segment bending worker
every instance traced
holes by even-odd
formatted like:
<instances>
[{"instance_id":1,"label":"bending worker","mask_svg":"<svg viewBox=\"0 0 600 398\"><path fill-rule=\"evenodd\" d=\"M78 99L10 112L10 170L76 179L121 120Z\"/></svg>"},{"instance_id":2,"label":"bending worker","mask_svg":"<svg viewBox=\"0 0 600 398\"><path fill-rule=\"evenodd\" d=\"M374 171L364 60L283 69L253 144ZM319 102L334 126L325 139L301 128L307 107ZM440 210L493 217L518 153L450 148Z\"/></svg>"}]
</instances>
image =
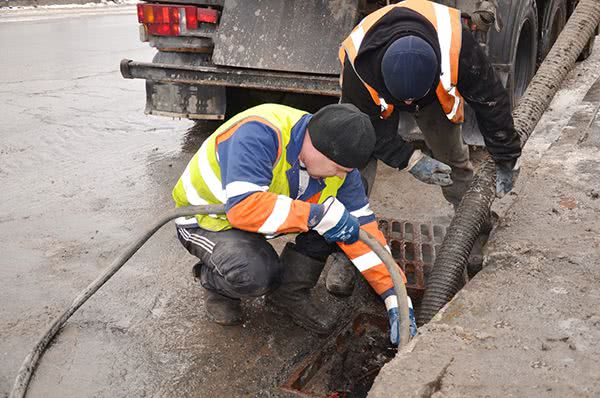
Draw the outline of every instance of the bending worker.
<instances>
[{"instance_id":1,"label":"bending worker","mask_svg":"<svg viewBox=\"0 0 600 398\"><path fill-rule=\"evenodd\" d=\"M406 169L421 181L442 186L443 195L456 209L473 178L473 167L469 158L468 146L463 143L461 128L464 118L464 104L466 100L474 111L487 148L496 163L497 179L497 195L501 197L512 189L514 167L521 154L520 139L514 127L509 97L489 61L469 30L462 28L460 11L427 0L407 0L380 9L365 17L342 43L339 54L343 69L341 77L342 103L352 103L369 116L375 129L377 140L373 156L394 168ZM431 158L415 148L398 134L399 112L412 113L434 158ZM336 268L328 274L327 283L329 291L342 295L350 294L352 269L346 266Z\"/></svg>"},{"instance_id":2,"label":"bending worker","mask_svg":"<svg viewBox=\"0 0 600 398\"><path fill-rule=\"evenodd\" d=\"M247 110L235 116L220 127L207 139L189 163L172 192L177 206L225 203L226 215L210 215L176 220L178 238L188 251L200 259L193 272L206 290L206 310L214 322L224 325L233 325L242 322L240 299L267 295L268 302L289 314L298 325L320 334L329 334L335 325L333 319L311 301L310 292L317 282L328 256L337 244L353 262L373 288L385 302L390 322L390 340L398 345L399 331L398 305L390 275L382 262L366 245L358 241L359 228L365 229L382 244L386 243L369 205L357 167L362 167L370 158L375 142L375 134L368 117L351 104L339 104L326 106L313 115L283 105L265 104ZM287 243L279 257L265 237L286 233L298 233L294 243Z\"/></svg>"}]
</instances>

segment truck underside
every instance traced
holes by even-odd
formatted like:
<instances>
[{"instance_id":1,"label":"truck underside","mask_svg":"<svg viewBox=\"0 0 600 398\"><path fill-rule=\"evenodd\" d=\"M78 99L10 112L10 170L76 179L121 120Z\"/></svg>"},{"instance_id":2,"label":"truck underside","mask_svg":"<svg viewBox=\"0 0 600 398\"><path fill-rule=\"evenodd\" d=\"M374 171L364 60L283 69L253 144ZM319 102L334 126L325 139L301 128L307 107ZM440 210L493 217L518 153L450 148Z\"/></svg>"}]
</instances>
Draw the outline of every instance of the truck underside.
<instances>
[{"instance_id":1,"label":"truck underside","mask_svg":"<svg viewBox=\"0 0 600 398\"><path fill-rule=\"evenodd\" d=\"M170 0L157 3L143 3L138 6L141 38L159 50L150 64L126 60L120 62L123 77L146 79L146 114L193 119L221 120L251 106L267 102L277 102L314 112L323 106L338 101L339 95L337 47L360 18L385 4L370 0L346 0L303 2L281 1ZM536 63L541 61L564 25L572 5L566 0L556 0L515 2L508 0L495 2L467 0L448 0L439 2L462 9L465 23L477 24L478 28L474 33L489 55L514 104L522 94L535 71ZM467 116L462 131L467 144L484 145L473 113L467 105ZM420 133L411 115L402 115L398 132L411 141L420 138ZM175 36L171 29L175 21L178 27ZM161 24L167 33L156 32ZM192 14L196 20L189 26Z\"/></svg>"}]
</instances>

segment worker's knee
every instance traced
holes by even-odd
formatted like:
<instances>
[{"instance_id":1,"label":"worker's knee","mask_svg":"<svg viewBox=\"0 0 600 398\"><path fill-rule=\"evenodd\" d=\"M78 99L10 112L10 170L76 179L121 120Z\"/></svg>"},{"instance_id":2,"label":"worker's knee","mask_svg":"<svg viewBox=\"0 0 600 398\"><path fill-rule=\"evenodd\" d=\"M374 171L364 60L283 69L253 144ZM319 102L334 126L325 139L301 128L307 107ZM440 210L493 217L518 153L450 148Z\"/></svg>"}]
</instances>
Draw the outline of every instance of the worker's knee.
<instances>
[{"instance_id":1,"label":"worker's knee","mask_svg":"<svg viewBox=\"0 0 600 398\"><path fill-rule=\"evenodd\" d=\"M277 252L263 239L259 245L256 241L247 242L241 241L234 241L216 246L211 258L211 262L217 272L221 275L228 286L228 290L240 297L256 297L269 293L278 287L281 281L282 268Z\"/></svg>"}]
</instances>

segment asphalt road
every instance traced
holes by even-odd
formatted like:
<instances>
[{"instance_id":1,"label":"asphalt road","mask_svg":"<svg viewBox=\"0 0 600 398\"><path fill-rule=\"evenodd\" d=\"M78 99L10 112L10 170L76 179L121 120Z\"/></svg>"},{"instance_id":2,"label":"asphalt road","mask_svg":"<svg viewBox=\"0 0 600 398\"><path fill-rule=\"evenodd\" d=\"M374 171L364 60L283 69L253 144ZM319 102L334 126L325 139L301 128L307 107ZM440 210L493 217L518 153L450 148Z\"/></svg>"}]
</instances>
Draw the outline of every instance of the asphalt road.
<instances>
[{"instance_id":1,"label":"asphalt road","mask_svg":"<svg viewBox=\"0 0 600 398\"><path fill-rule=\"evenodd\" d=\"M2 121L0 147L0 243L2 250L0 266L0 396L9 391L20 362L51 319L61 312L80 289L86 286L132 237L132 233L158 212L170 206L169 193L171 183L185 159L186 131L191 122L149 117L143 114L145 96L143 81L123 80L118 70L121 57L150 61L154 51L139 41L135 9L130 7L60 10L34 10L0 14L0 113ZM128 390L139 395L144 391L143 385L128 389L126 381L133 369L142 370L145 366L137 354L125 354L123 339L131 326L151 313L160 313L162 300L170 292L158 293L151 270L157 262L167 268L174 262L166 260L176 249L169 230L145 252L136 257L130 267L98 294L98 300L86 305L50 350L32 383L31 396L87 396L122 395Z\"/></svg>"}]
</instances>

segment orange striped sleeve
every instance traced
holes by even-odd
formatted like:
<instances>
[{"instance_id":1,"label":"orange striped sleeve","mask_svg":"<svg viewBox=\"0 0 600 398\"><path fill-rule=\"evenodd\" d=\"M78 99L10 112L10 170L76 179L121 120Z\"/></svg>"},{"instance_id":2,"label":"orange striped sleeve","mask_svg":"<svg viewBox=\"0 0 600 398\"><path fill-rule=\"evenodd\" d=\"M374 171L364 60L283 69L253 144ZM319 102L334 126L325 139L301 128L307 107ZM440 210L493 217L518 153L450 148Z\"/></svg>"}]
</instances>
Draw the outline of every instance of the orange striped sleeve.
<instances>
[{"instance_id":1,"label":"orange striped sleeve","mask_svg":"<svg viewBox=\"0 0 600 398\"><path fill-rule=\"evenodd\" d=\"M386 267L381 260L366 244L361 241L357 241L356 243L348 245L340 242L339 245L377 294L381 294L394 286L390 275ZM375 221L361 226L362 229L374 236L379 243L386 247L387 244L383 235L377 226L377 222ZM399 270L405 284L406 282L406 277L400 268Z\"/></svg>"},{"instance_id":2,"label":"orange striped sleeve","mask_svg":"<svg viewBox=\"0 0 600 398\"><path fill-rule=\"evenodd\" d=\"M322 192L318 192L307 200L306 202L310 203L317 204L321 196Z\"/></svg>"},{"instance_id":3,"label":"orange striped sleeve","mask_svg":"<svg viewBox=\"0 0 600 398\"><path fill-rule=\"evenodd\" d=\"M231 208L227 213L227 217L232 226L239 229L266 234L304 232L308 230L308 220L310 213L310 204L299 200L294 200L286 196L277 194L270 192L257 192L250 195Z\"/></svg>"}]
</instances>

